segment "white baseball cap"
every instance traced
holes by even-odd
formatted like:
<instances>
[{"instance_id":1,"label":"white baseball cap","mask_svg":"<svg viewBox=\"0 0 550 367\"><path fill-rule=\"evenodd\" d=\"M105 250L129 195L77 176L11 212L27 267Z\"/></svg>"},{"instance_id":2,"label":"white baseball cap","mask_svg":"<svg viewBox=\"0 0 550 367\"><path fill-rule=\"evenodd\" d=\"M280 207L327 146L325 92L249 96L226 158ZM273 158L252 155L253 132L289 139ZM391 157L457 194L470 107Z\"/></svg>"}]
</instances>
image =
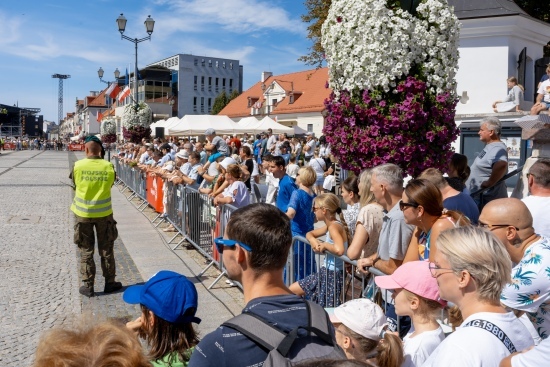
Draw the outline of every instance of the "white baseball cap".
<instances>
[{"instance_id":1,"label":"white baseball cap","mask_svg":"<svg viewBox=\"0 0 550 367\"><path fill-rule=\"evenodd\" d=\"M237 162L231 157L227 157L219 164L225 169L227 169L228 166L232 164L237 164Z\"/></svg>"},{"instance_id":2,"label":"white baseball cap","mask_svg":"<svg viewBox=\"0 0 550 367\"><path fill-rule=\"evenodd\" d=\"M381 339L380 335L387 326L388 324L383 311L379 306L368 299L364 298L351 300L335 308L332 315L330 315L331 322L336 323L342 323L351 330L366 338L377 341Z\"/></svg>"}]
</instances>

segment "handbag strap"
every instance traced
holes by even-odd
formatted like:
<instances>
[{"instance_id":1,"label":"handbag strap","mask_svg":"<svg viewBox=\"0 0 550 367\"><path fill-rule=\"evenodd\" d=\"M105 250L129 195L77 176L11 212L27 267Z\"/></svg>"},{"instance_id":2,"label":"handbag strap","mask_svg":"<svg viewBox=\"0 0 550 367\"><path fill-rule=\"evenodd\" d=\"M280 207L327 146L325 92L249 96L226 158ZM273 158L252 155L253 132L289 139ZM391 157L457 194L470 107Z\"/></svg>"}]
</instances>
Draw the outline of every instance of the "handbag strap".
<instances>
[{"instance_id":1,"label":"handbag strap","mask_svg":"<svg viewBox=\"0 0 550 367\"><path fill-rule=\"evenodd\" d=\"M508 350L511 354L517 351L513 343L503 330L502 330L495 324L488 321L479 319L475 319L467 323L462 327L476 327L485 330L489 332L500 340Z\"/></svg>"}]
</instances>

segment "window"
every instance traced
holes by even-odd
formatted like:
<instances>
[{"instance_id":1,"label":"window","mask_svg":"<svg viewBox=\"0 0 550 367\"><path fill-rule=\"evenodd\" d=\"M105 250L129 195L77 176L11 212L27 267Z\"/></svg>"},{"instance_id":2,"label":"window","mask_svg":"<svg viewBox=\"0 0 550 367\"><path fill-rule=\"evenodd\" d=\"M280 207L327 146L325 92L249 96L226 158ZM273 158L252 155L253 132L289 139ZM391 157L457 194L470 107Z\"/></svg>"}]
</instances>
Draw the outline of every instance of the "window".
<instances>
[{"instance_id":1,"label":"window","mask_svg":"<svg viewBox=\"0 0 550 367\"><path fill-rule=\"evenodd\" d=\"M226 66L226 64L225 60L222 64L222 66L225 70Z\"/></svg>"},{"instance_id":2,"label":"window","mask_svg":"<svg viewBox=\"0 0 550 367\"><path fill-rule=\"evenodd\" d=\"M219 90L219 86L218 88L219 84L219 78L216 78L215 81L215 92L217 93Z\"/></svg>"},{"instance_id":3,"label":"window","mask_svg":"<svg viewBox=\"0 0 550 367\"><path fill-rule=\"evenodd\" d=\"M194 59L194 65L197 66L198 66L198 59Z\"/></svg>"},{"instance_id":4,"label":"window","mask_svg":"<svg viewBox=\"0 0 550 367\"><path fill-rule=\"evenodd\" d=\"M208 112L211 112L212 100L211 98L208 98Z\"/></svg>"},{"instance_id":5,"label":"window","mask_svg":"<svg viewBox=\"0 0 550 367\"><path fill-rule=\"evenodd\" d=\"M204 91L205 78L203 75L201 78L201 91Z\"/></svg>"},{"instance_id":6,"label":"window","mask_svg":"<svg viewBox=\"0 0 550 367\"><path fill-rule=\"evenodd\" d=\"M232 92L233 90L233 79L229 79L229 91Z\"/></svg>"},{"instance_id":7,"label":"window","mask_svg":"<svg viewBox=\"0 0 550 367\"><path fill-rule=\"evenodd\" d=\"M231 61L229 64L229 69L233 69L233 64Z\"/></svg>"},{"instance_id":8,"label":"window","mask_svg":"<svg viewBox=\"0 0 550 367\"><path fill-rule=\"evenodd\" d=\"M210 60L208 61L209 67L212 67L212 60Z\"/></svg>"},{"instance_id":9,"label":"window","mask_svg":"<svg viewBox=\"0 0 550 367\"><path fill-rule=\"evenodd\" d=\"M208 80L208 91L211 91L212 89L212 77L209 77Z\"/></svg>"},{"instance_id":10,"label":"window","mask_svg":"<svg viewBox=\"0 0 550 367\"><path fill-rule=\"evenodd\" d=\"M217 69L219 66L219 61L216 61L215 65Z\"/></svg>"},{"instance_id":11,"label":"window","mask_svg":"<svg viewBox=\"0 0 550 367\"><path fill-rule=\"evenodd\" d=\"M225 89L226 85L226 80L224 77L222 80L222 88Z\"/></svg>"},{"instance_id":12,"label":"window","mask_svg":"<svg viewBox=\"0 0 550 367\"><path fill-rule=\"evenodd\" d=\"M194 88L195 92L197 90L198 76L195 75L194 78Z\"/></svg>"},{"instance_id":13,"label":"window","mask_svg":"<svg viewBox=\"0 0 550 367\"><path fill-rule=\"evenodd\" d=\"M201 65L204 66L205 66L205 59L202 59L201 61Z\"/></svg>"},{"instance_id":14,"label":"window","mask_svg":"<svg viewBox=\"0 0 550 367\"><path fill-rule=\"evenodd\" d=\"M307 124L307 132L313 132L313 124Z\"/></svg>"},{"instance_id":15,"label":"window","mask_svg":"<svg viewBox=\"0 0 550 367\"><path fill-rule=\"evenodd\" d=\"M201 112L204 112L204 97L201 97Z\"/></svg>"},{"instance_id":16,"label":"window","mask_svg":"<svg viewBox=\"0 0 550 367\"><path fill-rule=\"evenodd\" d=\"M197 110L197 97L193 97L193 111L196 112Z\"/></svg>"}]
</instances>

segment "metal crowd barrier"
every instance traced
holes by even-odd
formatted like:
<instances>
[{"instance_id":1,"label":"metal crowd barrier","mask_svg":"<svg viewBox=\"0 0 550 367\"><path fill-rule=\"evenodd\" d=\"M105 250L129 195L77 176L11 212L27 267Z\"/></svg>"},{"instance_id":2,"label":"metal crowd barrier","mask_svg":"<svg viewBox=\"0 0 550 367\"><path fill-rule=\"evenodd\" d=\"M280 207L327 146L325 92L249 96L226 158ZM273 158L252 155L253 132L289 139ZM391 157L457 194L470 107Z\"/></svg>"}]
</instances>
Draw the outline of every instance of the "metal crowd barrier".
<instances>
[{"instance_id":1,"label":"metal crowd barrier","mask_svg":"<svg viewBox=\"0 0 550 367\"><path fill-rule=\"evenodd\" d=\"M351 260L346 255L336 256L330 253L313 253L309 241L303 236L294 236L284 272L284 281L287 286L311 275L316 274L307 285L315 289L311 299L325 307L335 307L352 299L361 298L368 298L381 305L387 311L388 302L391 302L391 293L386 290L381 291L374 282L374 276L386 275L374 267L369 268L367 274L357 271L357 261ZM168 182L164 182L165 203L164 207L165 213L157 216L173 225L177 232L167 243L172 243L178 236L182 237L172 250L176 250L186 241L210 261L208 265L198 274L200 278L211 266L215 266L222 272L208 288L212 288L226 274L222 258L213 245L213 239L223 235L231 214L238 208L227 204L220 207L213 206L212 200L208 195L200 193L197 189ZM138 196L147 206L145 176L138 170L120 163L118 159L114 161L118 178L126 187L122 190L130 189L133 193L131 198Z\"/></svg>"}]
</instances>

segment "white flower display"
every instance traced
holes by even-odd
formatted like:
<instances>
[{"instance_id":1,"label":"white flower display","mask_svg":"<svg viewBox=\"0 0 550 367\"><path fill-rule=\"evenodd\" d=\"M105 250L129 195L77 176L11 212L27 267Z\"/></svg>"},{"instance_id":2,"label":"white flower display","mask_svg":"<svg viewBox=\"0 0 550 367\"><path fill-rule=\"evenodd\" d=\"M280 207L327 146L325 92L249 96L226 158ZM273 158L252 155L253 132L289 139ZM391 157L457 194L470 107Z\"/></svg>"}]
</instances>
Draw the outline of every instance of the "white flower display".
<instances>
[{"instance_id":1,"label":"white flower display","mask_svg":"<svg viewBox=\"0 0 550 367\"><path fill-rule=\"evenodd\" d=\"M148 104L141 102L138 105L137 113L134 104L130 104L126 105L122 118L122 123L125 128L128 129L140 126L145 128L149 127L152 121L152 111Z\"/></svg>"},{"instance_id":2,"label":"white flower display","mask_svg":"<svg viewBox=\"0 0 550 367\"><path fill-rule=\"evenodd\" d=\"M438 94L446 91L456 95L455 77L458 67L458 45L460 23L446 0L422 0L418 6L414 15L395 6L389 9L387 0L333 0L326 20L323 26L321 39L329 69L329 85L337 94L344 89L352 92L377 89L388 93L404 76L417 74L426 81L430 92Z\"/></svg>"},{"instance_id":3,"label":"white flower display","mask_svg":"<svg viewBox=\"0 0 550 367\"><path fill-rule=\"evenodd\" d=\"M100 131L101 135L109 135L116 134L116 122L114 119L110 118L106 119L101 122Z\"/></svg>"}]
</instances>

